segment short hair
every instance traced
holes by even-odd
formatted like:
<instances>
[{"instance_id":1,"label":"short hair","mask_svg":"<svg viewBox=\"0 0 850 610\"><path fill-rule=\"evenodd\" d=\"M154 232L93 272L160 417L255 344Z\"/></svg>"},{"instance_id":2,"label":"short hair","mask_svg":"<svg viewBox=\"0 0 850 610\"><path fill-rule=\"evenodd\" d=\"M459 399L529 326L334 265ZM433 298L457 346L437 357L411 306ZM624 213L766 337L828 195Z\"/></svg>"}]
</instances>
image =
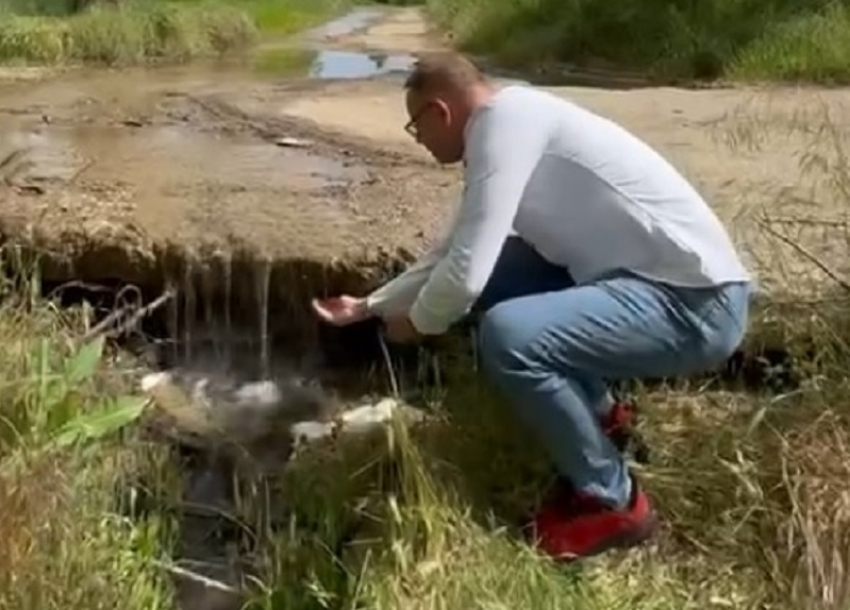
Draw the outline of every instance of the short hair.
<instances>
[{"instance_id":1,"label":"short hair","mask_svg":"<svg viewBox=\"0 0 850 610\"><path fill-rule=\"evenodd\" d=\"M470 59L462 54L450 51L442 51L419 54L412 70L404 84L404 88L418 94L435 92L447 89L461 89L471 85L486 82L486 77L482 70Z\"/></svg>"}]
</instances>

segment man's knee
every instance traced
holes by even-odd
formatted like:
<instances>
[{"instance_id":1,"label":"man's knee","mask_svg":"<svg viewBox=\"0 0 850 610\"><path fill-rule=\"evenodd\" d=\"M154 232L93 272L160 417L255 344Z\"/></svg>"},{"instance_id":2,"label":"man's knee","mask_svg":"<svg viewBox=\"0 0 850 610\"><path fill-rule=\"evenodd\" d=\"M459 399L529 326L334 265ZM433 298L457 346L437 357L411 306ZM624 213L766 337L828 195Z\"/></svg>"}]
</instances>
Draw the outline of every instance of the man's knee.
<instances>
[{"instance_id":1,"label":"man's knee","mask_svg":"<svg viewBox=\"0 0 850 610\"><path fill-rule=\"evenodd\" d=\"M494 306L481 316L479 327L479 345L482 364L491 372L503 372L527 367L530 363L527 351L536 333L536 329L522 312L523 308L519 300L504 302Z\"/></svg>"},{"instance_id":2,"label":"man's knee","mask_svg":"<svg viewBox=\"0 0 850 610\"><path fill-rule=\"evenodd\" d=\"M721 313L714 324L706 334L706 358L710 366L716 365L728 359L739 348L745 337L749 321L750 294L750 287L746 284L734 284L724 288L720 299Z\"/></svg>"}]
</instances>

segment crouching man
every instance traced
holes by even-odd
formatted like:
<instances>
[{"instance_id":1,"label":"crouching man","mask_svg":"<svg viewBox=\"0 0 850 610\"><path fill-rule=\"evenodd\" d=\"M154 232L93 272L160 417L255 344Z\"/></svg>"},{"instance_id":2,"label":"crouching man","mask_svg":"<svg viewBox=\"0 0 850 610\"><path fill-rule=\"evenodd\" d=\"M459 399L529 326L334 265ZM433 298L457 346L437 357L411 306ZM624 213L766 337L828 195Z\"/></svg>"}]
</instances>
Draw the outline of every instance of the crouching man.
<instances>
[{"instance_id":1,"label":"crouching man","mask_svg":"<svg viewBox=\"0 0 850 610\"><path fill-rule=\"evenodd\" d=\"M389 340L404 341L442 333L474 309L482 311L479 334L483 371L509 399L552 458L561 478L532 522L538 547L553 557L568 560L643 542L653 533L657 521L647 497L601 424L614 404L605 382L623 379L687 375L711 368L730 356L742 340L747 324L751 280L724 227L697 191L657 152L620 126L570 102L530 86L495 86L461 55L442 53L421 57L406 83L407 131L441 163L464 162L464 195L448 235L407 271L366 297L343 295L313 302L317 315L328 324L347 325L375 315L383 318Z\"/></svg>"}]
</instances>

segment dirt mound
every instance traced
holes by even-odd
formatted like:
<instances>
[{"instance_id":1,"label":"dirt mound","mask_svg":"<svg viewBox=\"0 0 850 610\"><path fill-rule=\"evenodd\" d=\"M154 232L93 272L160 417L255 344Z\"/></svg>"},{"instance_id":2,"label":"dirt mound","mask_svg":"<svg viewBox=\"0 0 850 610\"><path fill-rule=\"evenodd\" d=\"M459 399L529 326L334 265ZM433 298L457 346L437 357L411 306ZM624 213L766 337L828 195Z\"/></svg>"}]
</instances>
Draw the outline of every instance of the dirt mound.
<instances>
[{"instance_id":1,"label":"dirt mound","mask_svg":"<svg viewBox=\"0 0 850 610\"><path fill-rule=\"evenodd\" d=\"M0 131L6 134L0 203L0 232L47 248L56 257L75 261L75 272L89 277L118 275L132 282L167 251L191 257L213 252L236 252L271 261L308 260L320 264L369 267L420 249L438 227L456 185L428 162L406 159L403 152L388 152L321 131L313 124L273 113L301 89L225 78L211 85L189 73L180 81L142 71L80 75L40 82L0 100ZM52 266L53 279L60 279L62 265ZM100 253L87 261L86 252Z\"/></svg>"}]
</instances>

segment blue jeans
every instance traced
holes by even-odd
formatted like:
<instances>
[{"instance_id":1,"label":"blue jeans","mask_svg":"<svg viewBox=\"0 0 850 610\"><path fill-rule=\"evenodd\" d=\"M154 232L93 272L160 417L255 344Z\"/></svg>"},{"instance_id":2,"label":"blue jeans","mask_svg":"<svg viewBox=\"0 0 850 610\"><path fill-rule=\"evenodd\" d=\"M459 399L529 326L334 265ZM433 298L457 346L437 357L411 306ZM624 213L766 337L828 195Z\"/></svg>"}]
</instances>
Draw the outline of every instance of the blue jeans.
<instances>
[{"instance_id":1,"label":"blue jeans","mask_svg":"<svg viewBox=\"0 0 850 610\"><path fill-rule=\"evenodd\" d=\"M566 269L550 264L521 239L512 236L505 245L494 272L474 309L482 311L479 333L482 372L511 400L520 417L544 445L561 476L571 481L574 487L616 507L625 507L631 496L631 483L626 462L602 430L599 417L613 404L605 381L686 375L709 369L730 357L743 338L748 320L750 284L732 283L713 288L679 288L652 282L625 272L576 286Z\"/></svg>"}]
</instances>

